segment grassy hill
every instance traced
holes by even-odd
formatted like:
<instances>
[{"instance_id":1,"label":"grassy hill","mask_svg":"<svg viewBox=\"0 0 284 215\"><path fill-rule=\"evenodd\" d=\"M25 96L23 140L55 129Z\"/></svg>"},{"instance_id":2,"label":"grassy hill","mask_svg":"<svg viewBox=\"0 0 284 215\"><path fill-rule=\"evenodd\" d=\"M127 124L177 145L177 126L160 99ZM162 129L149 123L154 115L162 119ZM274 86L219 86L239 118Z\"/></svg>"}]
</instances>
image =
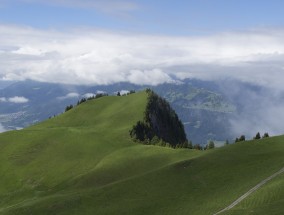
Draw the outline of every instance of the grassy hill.
<instances>
[{"instance_id":1,"label":"grassy hill","mask_svg":"<svg viewBox=\"0 0 284 215\"><path fill-rule=\"evenodd\" d=\"M175 150L170 148L137 144L129 137L129 131L138 120L142 120L147 101L147 96L145 91L127 96L117 97L104 97L84 103L61 115L34 126L18 131L7 132L0 135L0 214L212 214L228 205L260 181L277 171L284 166L284 136L236 144L221 148L204 152L194 150L182 149ZM227 214L244 214L249 213L253 210L262 215L274 209L277 214L284 212L284 190L279 189L283 184L283 175L270 182Z\"/></svg>"}]
</instances>

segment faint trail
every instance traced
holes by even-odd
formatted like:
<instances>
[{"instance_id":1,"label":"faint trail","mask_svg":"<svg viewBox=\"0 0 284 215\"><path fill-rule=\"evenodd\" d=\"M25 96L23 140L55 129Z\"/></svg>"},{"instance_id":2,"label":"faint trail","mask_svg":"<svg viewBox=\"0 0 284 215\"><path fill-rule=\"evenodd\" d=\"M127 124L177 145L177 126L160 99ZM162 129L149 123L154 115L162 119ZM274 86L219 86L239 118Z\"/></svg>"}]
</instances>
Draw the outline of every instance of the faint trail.
<instances>
[{"instance_id":1,"label":"faint trail","mask_svg":"<svg viewBox=\"0 0 284 215\"><path fill-rule=\"evenodd\" d=\"M268 182L269 181L281 174L284 173L284 166L283 168L269 177L262 181L258 184L243 195L235 201L232 204L218 212L212 215L217 215L222 213L233 208L234 207L239 203L246 198L251 194L257 190L262 186Z\"/></svg>"}]
</instances>

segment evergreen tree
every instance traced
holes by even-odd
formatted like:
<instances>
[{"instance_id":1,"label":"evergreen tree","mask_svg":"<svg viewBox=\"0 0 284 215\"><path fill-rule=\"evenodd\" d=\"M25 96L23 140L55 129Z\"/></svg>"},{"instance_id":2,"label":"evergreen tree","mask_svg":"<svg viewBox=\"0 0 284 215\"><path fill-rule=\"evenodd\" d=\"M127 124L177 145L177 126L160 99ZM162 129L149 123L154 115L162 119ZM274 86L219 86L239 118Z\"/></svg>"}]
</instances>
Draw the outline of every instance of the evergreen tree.
<instances>
[{"instance_id":1,"label":"evergreen tree","mask_svg":"<svg viewBox=\"0 0 284 215\"><path fill-rule=\"evenodd\" d=\"M71 105L67 106L66 105L65 112L66 112L72 109L73 107L72 103Z\"/></svg>"},{"instance_id":2,"label":"evergreen tree","mask_svg":"<svg viewBox=\"0 0 284 215\"><path fill-rule=\"evenodd\" d=\"M214 141L210 140L207 146L207 149L211 149L215 148L215 146Z\"/></svg>"},{"instance_id":3,"label":"evergreen tree","mask_svg":"<svg viewBox=\"0 0 284 215\"><path fill-rule=\"evenodd\" d=\"M165 147L171 148L171 145L168 143L166 143Z\"/></svg>"},{"instance_id":4,"label":"evergreen tree","mask_svg":"<svg viewBox=\"0 0 284 215\"><path fill-rule=\"evenodd\" d=\"M246 140L245 135L241 135L239 139L239 141L245 141Z\"/></svg>"},{"instance_id":5,"label":"evergreen tree","mask_svg":"<svg viewBox=\"0 0 284 215\"><path fill-rule=\"evenodd\" d=\"M265 132L262 138L268 138L269 136L269 135L266 131L266 134Z\"/></svg>"},{"instance_id":6,"label":"evergreen tree","mask_svg":"<svg viewBox=\"0 0 284 215\"><path fill-rule=\"evenodd\" d=\"M182 144L182 148L188 148L189 144L188 146L188 141L186 141Z\"/></svg>"},{"instance_id":7,"label":"evergreen tree","mask_svg":"<svg viewBox=\"0 0 284 215\"><path fill-rule=\"evenodd\" d=\"M151 144L154 145L158 145L158 144L160 141L160 139L155 135L151 140Z\"/></svg>"},{"instance_id":8,"label":"evergreen tree","mask_svg":"<svg viewBox=\"0 0 284 215\"><path fill-rule=\"evenodd\" d=\"M202 150L202 146L199 144L195 144L194 147L194 149L198 150Z\"/></svg>"},{"instance_id":9,"label":"evergreen tree","mask_svg":"<svg viewBox=\"0 0 284 215\"><path fill-rule=\"evenodd\" d=\"M82 98L79 102L79 104L81 104L87 101L86 98Z\"/></svg>"},{"instance_id":10,"label":"evergreen tree","mask_svg":"<svg viewBox=\"0 0 284 215\"><path fill-rule=\"evenodd\" d=\"M259 131L253 139L255 139L256 140L261 138Z\"/></svg>"}]
</instances>

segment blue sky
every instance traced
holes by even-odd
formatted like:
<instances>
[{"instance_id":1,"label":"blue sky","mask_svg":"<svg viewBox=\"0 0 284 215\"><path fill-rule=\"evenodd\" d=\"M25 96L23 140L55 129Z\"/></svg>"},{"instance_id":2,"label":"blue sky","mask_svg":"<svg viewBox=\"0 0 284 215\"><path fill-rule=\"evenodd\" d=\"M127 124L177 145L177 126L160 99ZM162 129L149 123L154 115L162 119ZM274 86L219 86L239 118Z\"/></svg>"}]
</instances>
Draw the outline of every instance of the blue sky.
<instances>
[{"instance_id":1,"label":"blue sky","mask_svg":"<svg viewBox=\"0 0 284 215\"><path fill-rule=\"evenodd\" d=\"M282 27L284 22L283 7L284 9L284 1L278 0L173 0L142 0L138 1L116 0L69 0L52 0L48 1L42 0L0 0L0 23L5 24L25 25L37 28L53 28L57 29L68 28L72 28L80 26L104 29L114 31L126 31L153 34L178 35L194 35L207 34L224 31L244 30L257 28Z\"/></svg>"}]
</instances>

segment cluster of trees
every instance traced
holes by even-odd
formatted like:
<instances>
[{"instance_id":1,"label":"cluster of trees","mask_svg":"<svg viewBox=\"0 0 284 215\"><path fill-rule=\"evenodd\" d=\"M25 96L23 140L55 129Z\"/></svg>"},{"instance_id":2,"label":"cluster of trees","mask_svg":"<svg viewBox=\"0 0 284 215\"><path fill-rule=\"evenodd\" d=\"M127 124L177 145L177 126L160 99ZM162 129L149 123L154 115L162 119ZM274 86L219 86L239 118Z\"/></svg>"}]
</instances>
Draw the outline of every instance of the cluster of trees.
<instances>
[{"instance_id":1,"label":"cluster of trees","mask_svg":"<svg viewBox=\"0 0 284 215\"><path fill-rule=\"evenodd\" d=\"M210 140L206 147L206 149L211 149L215 148L215 143L211 140Z\"/></svg>"},{"instance_id":2,"label":"cluster of trees","mask_svg":"<svg viewBox=\"0 0 284 215\"><path fill-rule=\"evenodd\" d=\"M65 108L65 112L66 112L72 109L73 107L72 103L71 105L66 106Z\"/></svg>"},{"instance_id":3,"label":"cluster of trees","mask_svg":"<svg viewBox=\"0 0 284 215\"><path fill-rule=\"evenodd\" d=\"M215 143L212 141L211 141L205 146L200 145L202 144L197 144L193 145L192 141L186 141L186 142L174 145L169 144L171 143L165 142L165 141L161 139L156 136L151 140L147 139L144 139L144 141L139 141L141 140L134 139L134 141L139 142L146 145L154 145L163 147L167 147L175 149L191 149L203 151L206 150L214 149L215 147Z\"/></svg>"},{"instance_id":4,"label":"cluster of trees","mask_svg":"<svg viewBox=\"0 0 284 215\"><path fill-rule=\"evenodd\" d=\"M166 142L155 135L151 140L149 139L144 139L144 141L141 141L137 139L134 139L134 141L142 143L146 145L154 145L163 147L167 147L175 149L182 148L192 149L193 147L192 142L190 141L188 142L187 140L186 142L174 145L169 144L171 143Z\"/></svg>"},{"instance_id":5,"label":"cluster of trees","mask_svg":"<svg viewBox=\"0 0 284 215\"><path fill-rule=\"evenodd\" d=\"M167 101L156 94L156 93L149 89L146 90L148 95L147 106L144 115L144 119L137 122L132 128L129 132L134 141L149 145L156 145L165 147L178 148L184 148L200 150L206 150L215 148L215 144L212 140L204 147L199 144L193 145L192 142L187 140L183 125L175 112L171 107Z\"/></svg>"},{"instance_id":6,"label":"cluster of trees","mask_svg":"<svg viewBox=\"0 0 284 215\"><path fill-rule=\"evenodd\" d=\"M246 139L245 135L241 135L240 137L235 139L235 143L245 141Z\"/></svg>"},{"instance_id":7,"label":"cluster of trees","mask_svg":"<svg viewBox=\"0 0 284 215\"><path fill-rule=\"evenodd\" d=\"M257 140L263 138L268 138L269 136L269 134L267 132L265 133L264 134L261 138L261 136L259 132L257 132L257 133L253 138L253 140ZM246 140L245 135L241 135L240 137L235 139L235 143L245 141Z\"/></svg>"},{"instance_id":8,"label":"cluster of trees","mask_svg":"<svg viewBox=\"0 0 284 215\"><path fill-rule=\"evenodd\" d=\"M141 142L145 144L152 143L155 136L161 141L168 143L171 147L175 148L177 147L188 148L188 143L182 122L179 119L177 115L166 100L162 98L155 93L151 90L147 88L148 99L143 121L138 121L133 127L130 131L130 136L135 140Z\"/></svg>"},{"instance_id":9,"label":"cluster of trees","mask_svg":"<svg viewBox=\"0 0 284 215\"><path fill-rule=\"evenodd\" d=\"M254 138L253 139L255 140L263 138L268 138L269 136L269 134L267 132L265 133L264 134L261 138L261 136L259 132L258 132Z\"/></svg>"},{"instance_id":10,"label":"cluster of trees","mask_svg":"<svg viewBox=\"0 0 284 215\"><path fill-rule=\"evenodd\" d=\"M214 149L215 148L215 144L214 141L210 140L212 141L208 141L210 142L205 146L199 145L201 144L196 144L191 147L189 147L190 149L201 150L201 151L206 150Z\"/></svg>"},{"instance_id":11,"label":"cluster of trees","mask_svg":"<svg viewBox=\"0 0 284 215\"><path fill-rule=\"evenodd\" d=\"M133 127L130 131L130 135L133 139L141 142L146 143L146 144L151 142L155 135L153 134L152 133L151 128L149 123L142 121L138 121Z\"/></svg>"},{"instance_id":12,"label":"cluster of trees","mask_svg":"<svg viewBox=\"0 0 284 215\"><path fill-rule=\"evenodd\" d=\"M197 144L193 146L193 149L200 150L207 150L214 149L215 148L215 144L213 140L210 140L207 145L203 147L202 145L198 144Z\"/></svg>"}]
</instances>

